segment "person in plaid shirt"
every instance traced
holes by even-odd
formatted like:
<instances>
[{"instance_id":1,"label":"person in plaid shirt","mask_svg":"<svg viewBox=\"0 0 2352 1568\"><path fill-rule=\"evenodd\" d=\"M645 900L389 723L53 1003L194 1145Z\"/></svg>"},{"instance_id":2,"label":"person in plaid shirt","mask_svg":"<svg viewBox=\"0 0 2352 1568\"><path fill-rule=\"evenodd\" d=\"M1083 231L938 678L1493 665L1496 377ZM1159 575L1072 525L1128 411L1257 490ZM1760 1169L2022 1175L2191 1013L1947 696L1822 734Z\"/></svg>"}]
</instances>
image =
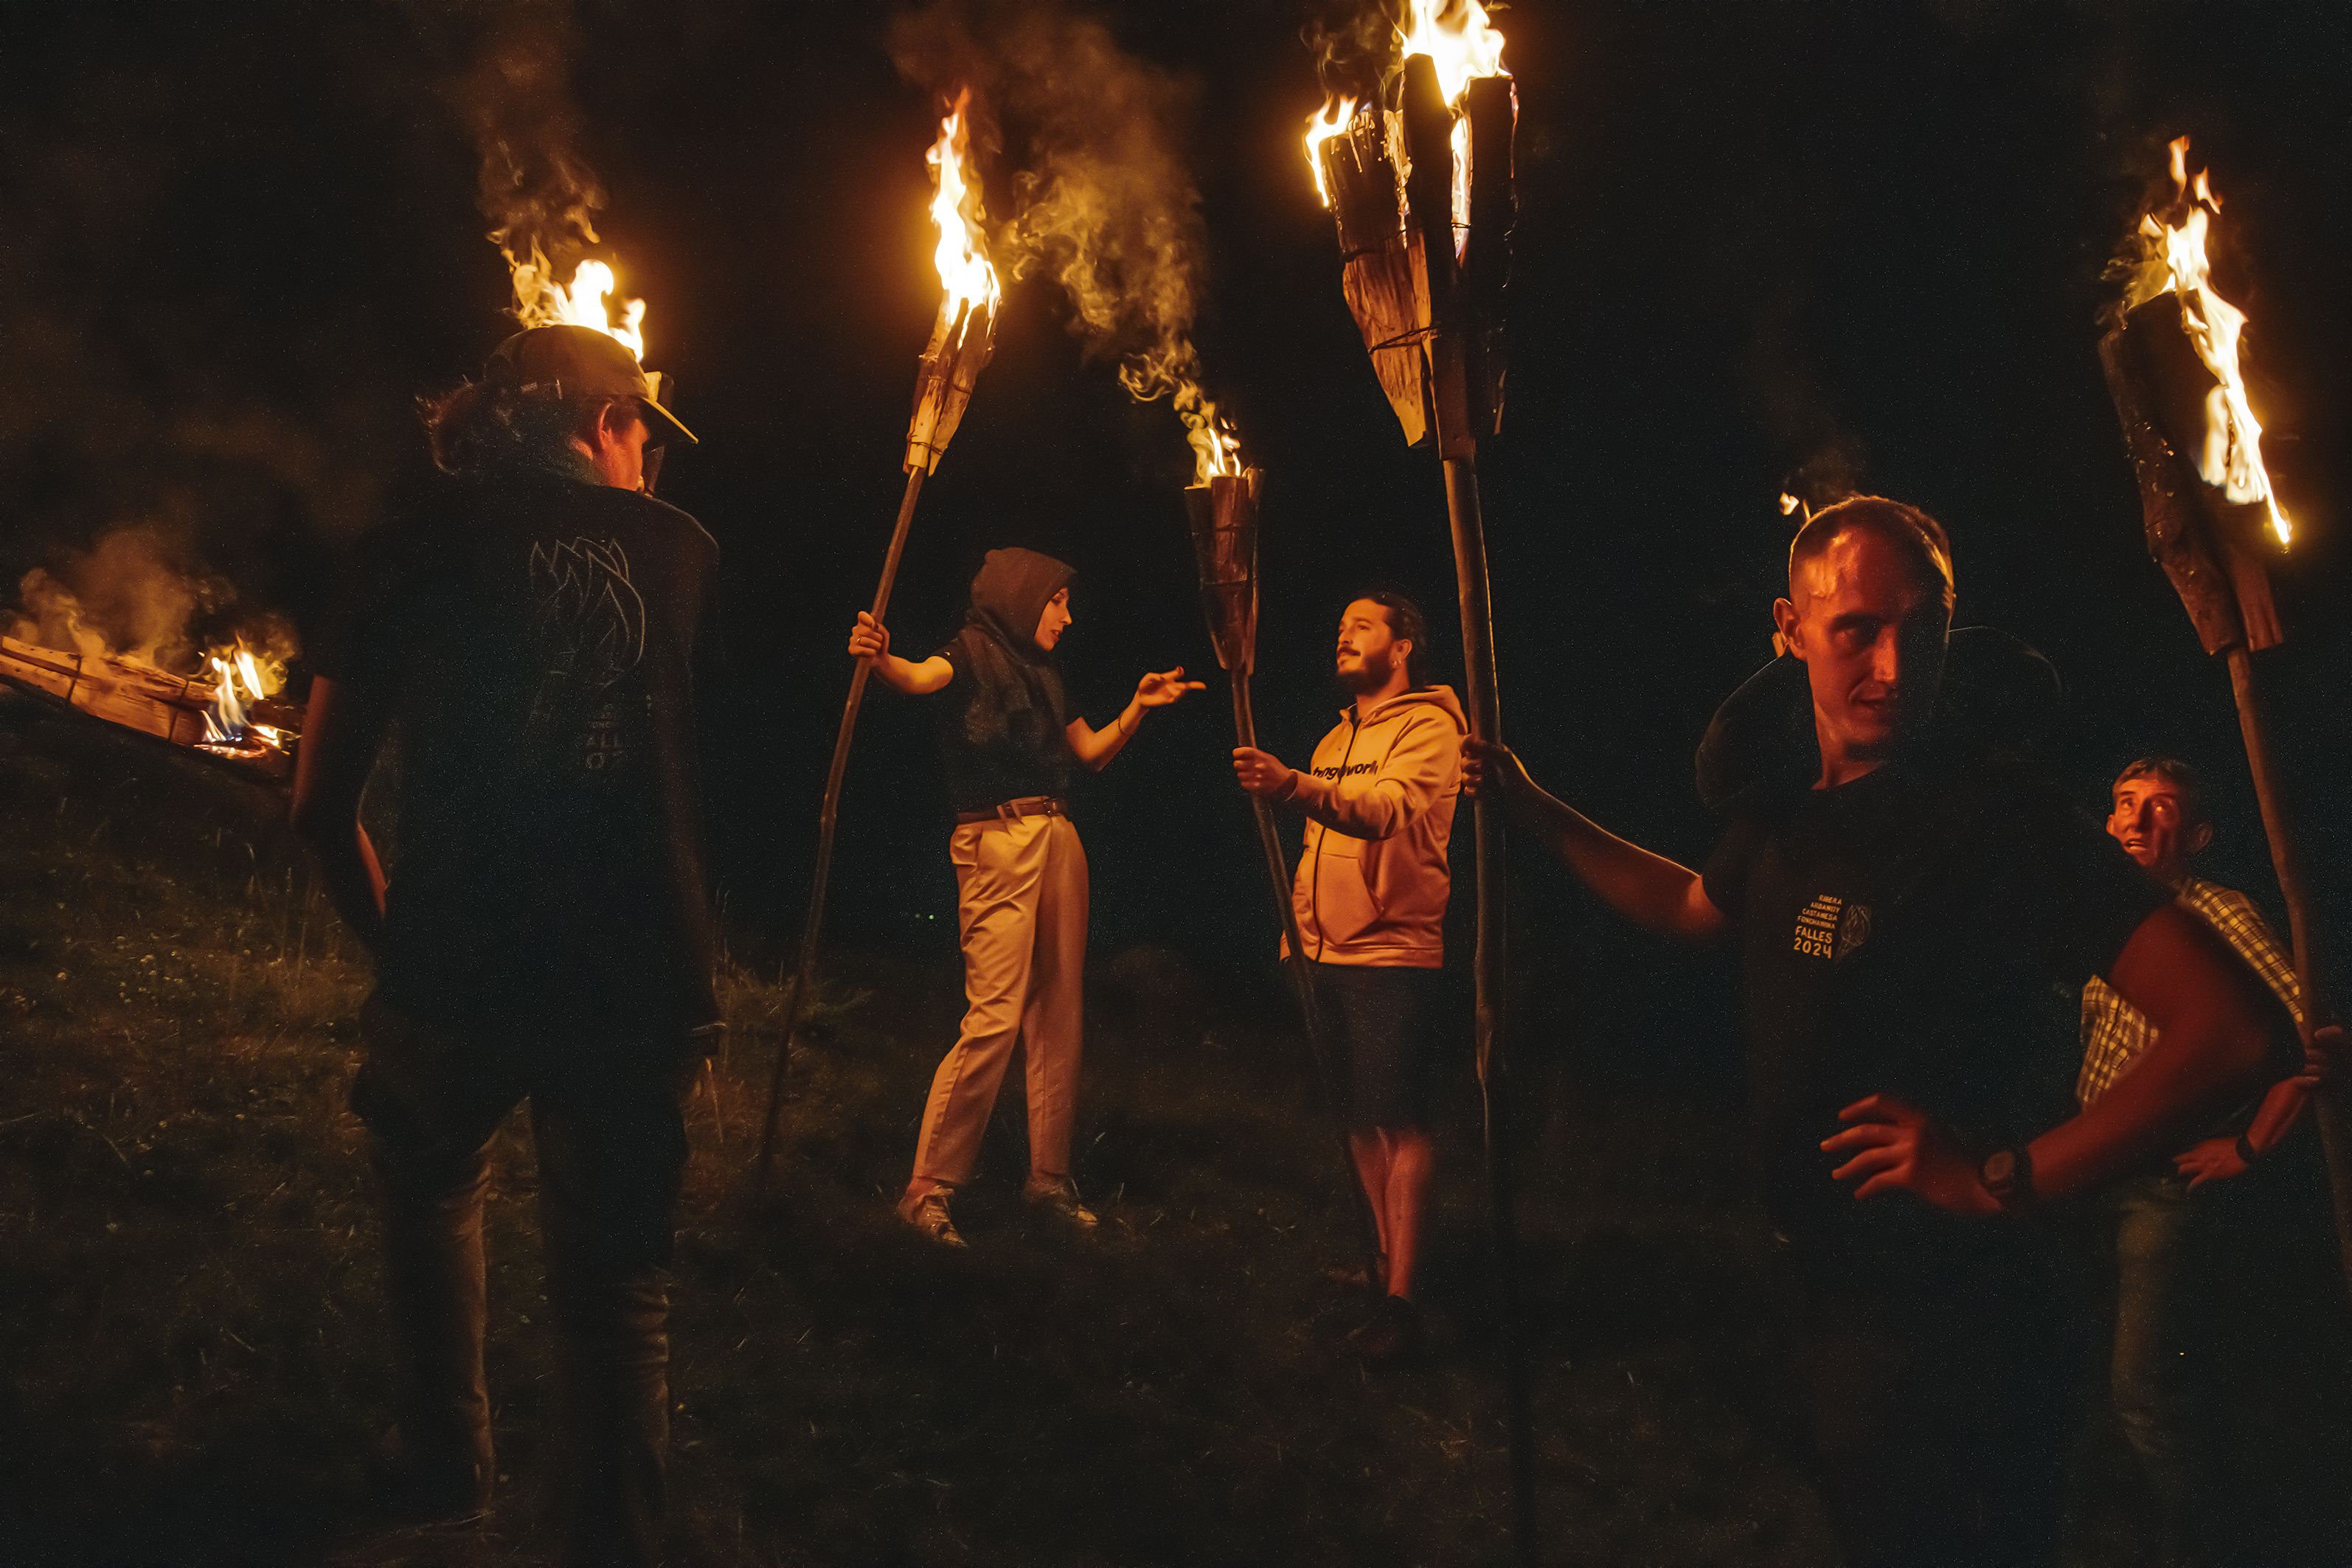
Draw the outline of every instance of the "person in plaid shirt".
<instances>
[{"instance_id":1,"label":"person in plaid shirt","mask_svg":"<svg viewBox=\"0 0 2352 1568\"><path fill-rule=\"evenodd\" d=\"M2109 1375L2116 1415L2148 1479L2171 1562L2189 1565L2235 1558L2250 1546L2247 1521L2231 1519L2214 1432L2217 1349L2211 1285L2224 1276L2231 1234L2247 1223L2233 1193L2197 1193L2210 1184L2242 1173L2286 1136L2318 1077L2310 1070L2275 1082L2259 1103L2161 1168L2124 1178L2115 1191L2116 1312ZM2252 965L2301 1026L2301 991L2292 962L2245 894L2192 875L2189 863L2212 842L2213 827L2196 771L2177 759L2147 756L2127 764L2115 783L2107 831L2135 861L2177 890L2179 901L2204 919ZM2095 976L2082 992L2081 1028L2084 1052L2076 1097L2087 1108L2137 1066L2157 1032L2149 1021Z\"/></svg>"}]
</instances>

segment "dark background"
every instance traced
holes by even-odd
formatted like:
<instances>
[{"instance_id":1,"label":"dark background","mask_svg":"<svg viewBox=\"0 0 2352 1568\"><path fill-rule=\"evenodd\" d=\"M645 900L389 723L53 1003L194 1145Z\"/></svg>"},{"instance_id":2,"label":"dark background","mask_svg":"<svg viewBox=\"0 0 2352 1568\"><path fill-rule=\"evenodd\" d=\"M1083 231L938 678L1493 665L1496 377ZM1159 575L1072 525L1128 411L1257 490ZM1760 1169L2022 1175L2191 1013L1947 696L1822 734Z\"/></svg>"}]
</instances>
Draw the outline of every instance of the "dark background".
<instances>
[{"instance_id":1,"label":"dark background","mask_svg":"<svg viewBox=\"0 0 2352 1568\"><path fill-rule=\"evenodd\" d=\"M1776 495L1839 478L1927 506L1956 535L1962 621L2006 626L2044 649L2069 681L2073 716L2053 759L2093 807L2119 762L2171 748L2209 767L2224 813L2220 873L2272 897L2227 689L2140 544L2137 500L2094 354L2104 266L2184 131L2227 202L2218 245L2221 290L2251 311L2253 388L2273 473L2301 533L2277 576L2295 640L2274 656L2275 720L2325 891L2343 889L2347 257L2352 254L2352 11L2333 4L1546 0L1498 13L1523 105L1509 413L1484 466L1507 729L1540 777L1619 830L1688 859L1711 839L1690 784L1690 752L1713 705L1763 658L1788 531ZM251 605L315 614L331 552L421 459L410 399L473 370L506 330L507 274L473 205L476 155L450 95L501 5L222 3L11 6L0 138L0 568L10 579L122 523L146 523ZM881 6L583 1L569 16L585 153L611 189L601 226L703 447L676 456L662 488L719 537L729 560L713 829L730 915L754 945L798 921L826 749L848 674L842 636L873 586L895 501L910 375L936 303L923 160L937 107L892 70ZM1339 296L1332 232L1298 154L1300 123L1319 99L1299 7L1267 0L1101 5L1129 48L1193 83L1188 140L1213 252L1203 361L1267 476L1258 708L1265 743L1297 762L1330 721L1329 627L1352 588L1388 583L1421 595L1452 658L1450 559L1435 462L1402 446ZM1189 461L1171 413L1133 405L1062 329L1060 302L1034 283L1015 289L971 413L925 498L891 619L909 652L946 636L982 551L1013 542L1064 553L1083 572L1066 662L1099 722L1148 664L1214 668L1199 621L1179 493ZM1264 975L1274 921L1225 760L1230 718L1215 689L1160 716L1083 800L1100 951L1161 943L1234 979ZM1713 968L1624 932L1527 860L1520 969L1557 999L1592 1071L1642 1036L1673 1071L1720 1061L1721 988ZM951 952L952 888L925 713L885 690L867 708L845 813L832 927L845 939Z\"/></svg>"}]
</instances>

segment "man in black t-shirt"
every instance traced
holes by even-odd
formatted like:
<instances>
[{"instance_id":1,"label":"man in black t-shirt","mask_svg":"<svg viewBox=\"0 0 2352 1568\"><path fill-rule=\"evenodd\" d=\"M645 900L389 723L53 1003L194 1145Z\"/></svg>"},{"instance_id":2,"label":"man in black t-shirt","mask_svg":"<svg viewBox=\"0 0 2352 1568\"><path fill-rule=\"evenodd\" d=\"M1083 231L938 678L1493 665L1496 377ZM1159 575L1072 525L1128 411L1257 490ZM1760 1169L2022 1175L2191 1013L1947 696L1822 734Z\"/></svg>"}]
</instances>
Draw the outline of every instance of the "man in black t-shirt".
<instances>
[{"instance_id":1,"label":"man in black t-shirt","mask_svg":"<svg viewBox=\"0 0 2352 1568\"><path fill-rule=\"evenodd\" d=\"M2080 1194L2144 1157L2259 1074L2287 1034L2261 983L2204 923L2179 910L2033 769L1960 735L1939 707L1954 591L1943 530L1912 507L1860 497L1814 515L1791 544L1789 596L1774 604L1777 630L1807 675L1819 771L1791 789L1763 781L1735 803L1729 832L1699 873L1615 837L1536 786L1507 749L1465 743L1471 784L1492 790L1605 901L1648 928L1695 942L1736 942L1742 960L1752 1123L1770 1217L1788 1245L1798 1303L1792 1365L1820 1479L1855 1565L2032 1564L2052 1550L2065 1389L2044 1232L2023 1216L2036 1203ZM2142 1068L2098 1105L2068 1118L2073 995L2093 973L2131 999L2161 1031Z\"/></svg>"},{"instance_id":2,"label":"man in black t-shirt","mask_svg":"<svg viewBox=\"0 0 2352 1568\"><path fill-rule=\"evenodd\" d=\"M695 755L692 658L713 589L718 548L692 518L642 493L646 447L690 437L660 405L627 349L601 332L562 325L520 332L495 354L485 376L427 405L427 425L443 476L417 505L361 542L325 637L318 639L293 812L336 905L378 961L353 1107L373 1133L404 1389L386 1481L404 1512L465 1514L486 1505L494 1471L483 1357L482 1207L490 1139L519 1100L531 1101L565 1444L567 1563L653 1561L667 1449L666 1264L686 1146L680 1101L719 1028ZM358 809L384 739L398 730L398 853L388 888Z\"/></svg>"},{"instance_id":3,"label":"man in black t-shirt","mask_svg":"<svg viewBox=\"0 0 2352 1568\"><path fill-rule=\"evenodd\" d=\"M949 850L956 869L968 1007L957 1042L937 1069L922 1118L912 1175L897 1206L902 1219L941 1246L965 1246L949 1211L950 1195L976 1168L982 1141L1016 1040L1026 1058L1031 1168L1024 1196L1083 1231L1097 1224L1071 1176L1071 1140L1078 1087L1089 885L1086 855L1064 798L1076 767L1098 772L1122 749L1149 711L1203 688L1178 668L1145 674L1112 727L1098 731L1071 710L1055 654L1071 616L1072 568L1035 551L992 549L973 581L966 622L939 653L918 662L890 653L888 630L860 611L847 647L894 689L913 695L941 694L940 754L955 822Z\"/></svg>"}]
</instances>

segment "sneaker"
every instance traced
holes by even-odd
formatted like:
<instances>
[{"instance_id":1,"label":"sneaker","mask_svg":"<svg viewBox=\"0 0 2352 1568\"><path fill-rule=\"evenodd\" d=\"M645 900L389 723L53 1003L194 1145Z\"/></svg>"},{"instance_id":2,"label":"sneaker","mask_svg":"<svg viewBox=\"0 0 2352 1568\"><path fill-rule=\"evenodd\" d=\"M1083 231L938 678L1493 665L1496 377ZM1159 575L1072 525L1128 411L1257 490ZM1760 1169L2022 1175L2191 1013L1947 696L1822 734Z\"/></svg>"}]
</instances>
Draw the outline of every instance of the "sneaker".
<instances>
[{"instance_id":1,"label":"sneaker","mask_svg":"<svg viewBox=\"0 0 2352 1568\"><path fill-rule=\"evenodd\" d=\"M1423 1334L1421 1315L1409 1299L1391 1295L1383 1297L1370 1320L1349 1337L1352 1348L1365 1362L1374 1364L1394 1364L1414 1358L1422 1349Z\"/></svg>"},{"instance_id":2,"label":"sneaker","mask_svg":"<svg viewBox=\"0 0 2352 1568\"><path fill-rule=\"evenodd\" d=\"M1030 1204L1048 1210L1075 1228L1083 1231L1094 1229L1098 1224L1098 1215L1084 1205L1073 1179L1064 1176L1043 1185L1033 1184L1024 1186L1024 1198Z\"/></svg>"},{"instance_id":3,"label":"sneaker","mask_svg":"<svg viewBox=\"0 0 2352 1568\"><path fill-rule=\"evenodd\" d=\"M935 1188L917 1197L903 1200L896 1206L898 1216L932 1242L950 1248L963 1248L968 1245L954 1226L950 1213L948 1189Z\"/></svg>"}]
</instances>

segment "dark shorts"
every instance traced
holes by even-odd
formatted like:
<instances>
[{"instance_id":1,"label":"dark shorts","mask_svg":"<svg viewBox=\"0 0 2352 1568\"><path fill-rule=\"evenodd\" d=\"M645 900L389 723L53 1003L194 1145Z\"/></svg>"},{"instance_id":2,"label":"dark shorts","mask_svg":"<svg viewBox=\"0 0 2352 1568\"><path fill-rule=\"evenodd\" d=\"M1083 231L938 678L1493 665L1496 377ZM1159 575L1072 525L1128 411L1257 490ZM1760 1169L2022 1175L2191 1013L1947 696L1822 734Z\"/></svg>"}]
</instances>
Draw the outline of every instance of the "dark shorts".
<instances>
[{"instance_id":1,"label":"dark shorts","mask_svg":"<svg viewBox=\"0 0 2352 1568\"><path fill-rule=\"evenodd\" d=\"M1444 974L1440 970L1317 963L1315 967L1318 1000L1326 1027L1348 1076L1347 1121L1351 1130L1426 1128L1437 1062L1435 1022Z\"/></svg>"}]
</instances>

